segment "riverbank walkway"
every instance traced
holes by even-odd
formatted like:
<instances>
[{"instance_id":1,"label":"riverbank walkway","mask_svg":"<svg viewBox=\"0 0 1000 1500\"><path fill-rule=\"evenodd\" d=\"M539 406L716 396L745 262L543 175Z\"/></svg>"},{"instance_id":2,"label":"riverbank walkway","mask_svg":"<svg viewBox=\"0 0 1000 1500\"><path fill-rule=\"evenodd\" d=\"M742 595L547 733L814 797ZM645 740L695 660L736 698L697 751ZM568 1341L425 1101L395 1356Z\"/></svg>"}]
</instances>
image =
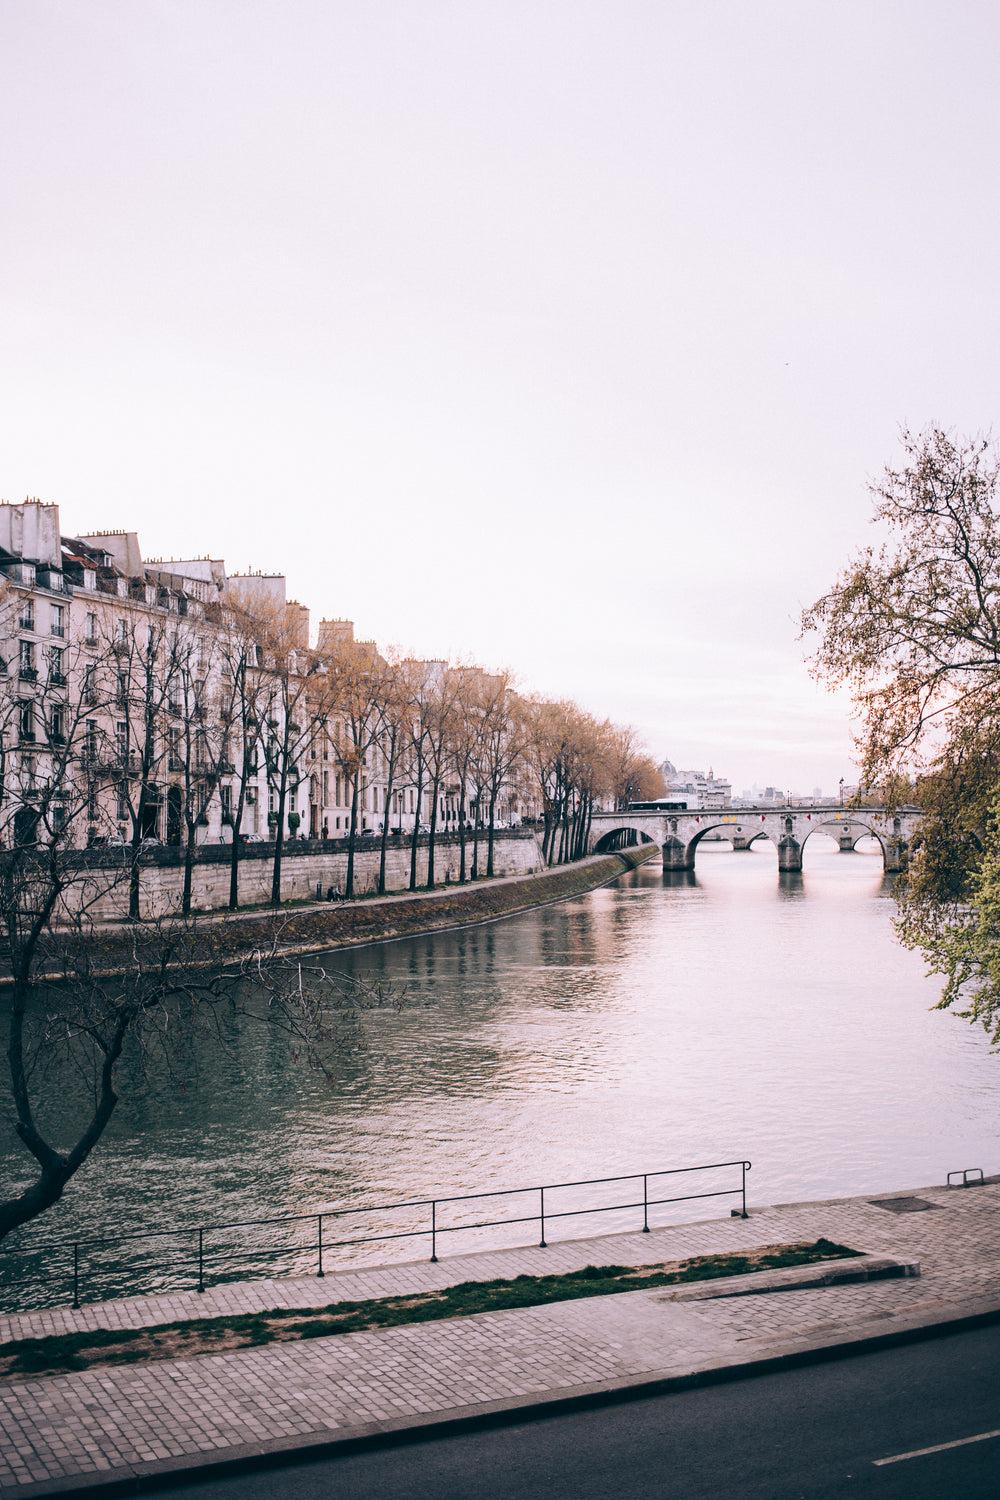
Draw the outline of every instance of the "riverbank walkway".
<instances>
[{"instance_id":1,"label":"riverbank walkway","mask_svg":"<svg viewBox=\"0 0 1000 1500\"><path fill-rule=\"evenodd\" d=\"M0 1340L87 1329L144 1327L169 1321L422 1292L470 1280L564 1272L594 1264L639 1265L825 1237L877 1258L885 1279L824 1285L829 1265L670 1287L178 1359L0 1382L0 1494L27 1497L83 1489L120 1494L198 1478L480 1424L509 1421L756 1373L1000 1318L1000 1177L979 1186L923 1189L753 1209L749 1216L514 1249L331 1273L324 1279L263 1280L85 1306L0 1317Z\"/></svg>"}]
</instances>

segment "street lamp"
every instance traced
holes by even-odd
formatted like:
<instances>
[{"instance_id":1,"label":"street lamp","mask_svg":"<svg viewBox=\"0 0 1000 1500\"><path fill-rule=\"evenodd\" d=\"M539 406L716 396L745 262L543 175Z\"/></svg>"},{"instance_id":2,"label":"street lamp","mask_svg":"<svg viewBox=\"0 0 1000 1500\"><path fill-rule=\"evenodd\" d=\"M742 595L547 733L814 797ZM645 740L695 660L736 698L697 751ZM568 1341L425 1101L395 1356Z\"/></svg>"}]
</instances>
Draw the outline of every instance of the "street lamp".
<instances>
[{"instance_id":1,"label":"street lamp","mask_svg":"<svg viewBox=\"0 0 1000 1500\"><path fill-rule=\"evenodd\" d=\"M844 801L844 778L841 776L839 783L839 802L841 807L843 807Z\"/></svg>"}]
</instances>

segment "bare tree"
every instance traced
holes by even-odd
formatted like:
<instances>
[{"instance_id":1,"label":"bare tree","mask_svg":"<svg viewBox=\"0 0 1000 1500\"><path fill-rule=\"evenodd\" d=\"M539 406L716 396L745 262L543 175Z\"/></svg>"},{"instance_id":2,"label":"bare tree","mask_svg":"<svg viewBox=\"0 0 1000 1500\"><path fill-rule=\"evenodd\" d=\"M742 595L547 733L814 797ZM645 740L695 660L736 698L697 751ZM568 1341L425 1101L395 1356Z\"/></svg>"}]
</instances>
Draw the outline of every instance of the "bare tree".
<instances>
[{"instance_id":1,"label":"bare tree","mask_svg":"<svg viewBox=\"0 0 1000 1500\"><path fill-rule=\"evenodd\" d=\"M328 712L335 716L334 754L351 788L351 806L345 895L350 900L354 893L355 853L359 824L367 791L369 764L376 754L384 697L384 662L371 642L344 640L333 647L325 665Z\"/></svg>"}]
</instances>

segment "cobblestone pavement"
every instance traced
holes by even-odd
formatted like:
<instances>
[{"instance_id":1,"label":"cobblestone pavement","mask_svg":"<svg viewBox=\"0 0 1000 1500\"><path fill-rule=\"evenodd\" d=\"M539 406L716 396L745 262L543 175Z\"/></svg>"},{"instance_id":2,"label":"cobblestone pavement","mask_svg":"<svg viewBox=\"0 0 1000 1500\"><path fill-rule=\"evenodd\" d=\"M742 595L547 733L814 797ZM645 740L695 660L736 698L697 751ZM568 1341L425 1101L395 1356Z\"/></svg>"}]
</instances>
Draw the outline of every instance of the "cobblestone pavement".
<instances>
[{"instance_id":1,"label":"cobblestone pavement","mask_svg":"<svg viewBox=\"0 0 1000 1500\"><path fill-rule=\"evenodd\" d=\"M593 1263L641 1264L824 1236L857 1249L921 1262L921 1278L729 1296L718 1281L706 1301L662 1292L639 1292L199 1357L31 1379L0 1385L0 1492L25 1496L116 1478L198 1466L207 1460L300 1446L508 1405L524 1408L567 1395L746 1364L789 1350L834 1346L860 1335L1000 1306L1000 1183L961 1191L936 1188L911 1193L934 1207L894 1214L866 1198L779 1206L754 1212L748 1220L727 1219L525 1249L493 1252L309 1278L226 1285L202 1294L181 1293L0 1317L0 1340L97 1327L139 1327L183 1318L293 1307L439 1288L465 1280L569 1270Z\"/></svg>"}]
</instances>

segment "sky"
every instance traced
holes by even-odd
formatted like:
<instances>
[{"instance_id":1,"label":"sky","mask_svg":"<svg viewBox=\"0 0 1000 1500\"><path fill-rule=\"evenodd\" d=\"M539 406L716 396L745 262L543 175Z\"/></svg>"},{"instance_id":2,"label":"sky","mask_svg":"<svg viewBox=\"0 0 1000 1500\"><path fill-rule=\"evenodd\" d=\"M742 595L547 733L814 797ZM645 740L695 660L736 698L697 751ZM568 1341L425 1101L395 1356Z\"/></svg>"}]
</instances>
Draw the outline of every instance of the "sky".
<instances>
[{"instance_id":1,"label":"sky","mask_svg":"<svg viewBox=\"0 0 1000 1500\"><path fill-rule=\"evenodd\" d=\"M421 657L450 656L513 670L521 686L637 728L654 757L751 784L830 792L854 774L849 700L810 679L798 620L871 535L868 483L899 457L900 427L989 431L996 415L1000 12L993 3L775 0L322 0L1 0L0 22L0 496L58 503L64 533L135 529L145 557L222 556L230 571L280 572L314 617L353 618L358 635Z\"/></svg>"}]
</instances>

